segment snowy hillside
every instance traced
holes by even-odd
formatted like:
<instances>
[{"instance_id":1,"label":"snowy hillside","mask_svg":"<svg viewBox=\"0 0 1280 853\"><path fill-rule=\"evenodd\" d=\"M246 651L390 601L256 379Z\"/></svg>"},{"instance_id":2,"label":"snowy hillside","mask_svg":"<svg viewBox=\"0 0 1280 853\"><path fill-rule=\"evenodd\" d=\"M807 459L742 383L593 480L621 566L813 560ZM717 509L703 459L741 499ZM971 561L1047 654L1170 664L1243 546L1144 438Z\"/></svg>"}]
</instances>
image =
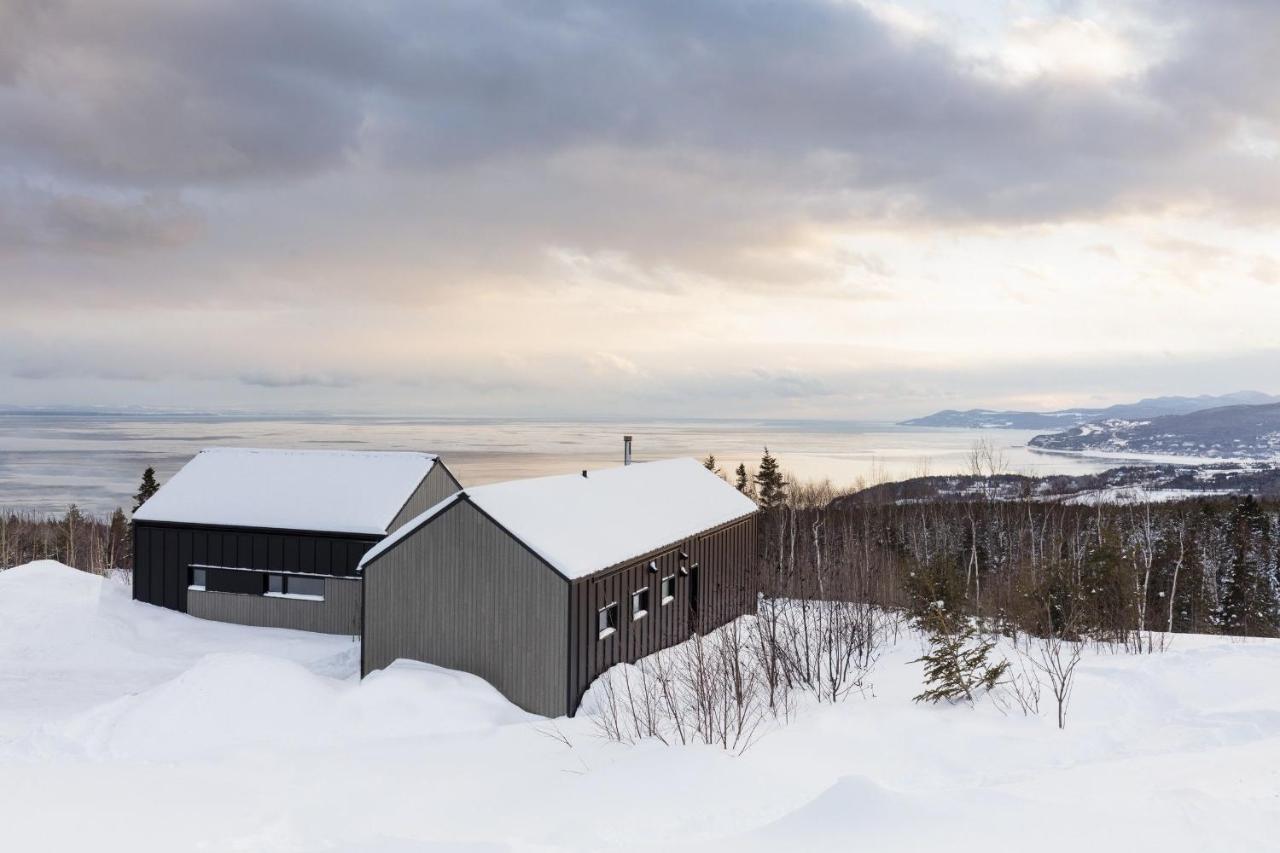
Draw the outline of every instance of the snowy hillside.
<instances>
[{"instance_id":1,"label":"snowy hillside","mask_svg":"<svg viewBox=\"0 0 1280 853\"><path fill-rule=\"evenodd\" d=\"M1061 432L1034 436L1028 446L1042 450L1165 457L1184 457L1275 460L1280 457L1280 402L1266 405L1229 406L1185 414L1143 419L1109 419L1083 425Z\"/></svg>"},{"instance_id":2,"label":"snowy hillside","mask_svg":"<svg viewBox=\"0 0 1280 853\"><path fill-rule=\"evenodd\" d=\"M1177 636L1168 652L1147 656L1091 655L1082 663L1068 729L1059 732L1047 708L1042 718L1003 714L986 702L974 708L917 706L909 700L920 689L919 640L906 632L875 666L872 691L835 706L802 705L791 724L766 736L739 758L710 747L623 746L602 741L587 718L546 721L524 715L476 678L423 665L401 664L358 683L353 640L206 622L130 601L127 587L48 562L0 572L0 839L6 849L53 851L339 851L361 853L462 850L863 850L1223 851L1280 850L1280 642Z\"/></svg>"}]
</instances>

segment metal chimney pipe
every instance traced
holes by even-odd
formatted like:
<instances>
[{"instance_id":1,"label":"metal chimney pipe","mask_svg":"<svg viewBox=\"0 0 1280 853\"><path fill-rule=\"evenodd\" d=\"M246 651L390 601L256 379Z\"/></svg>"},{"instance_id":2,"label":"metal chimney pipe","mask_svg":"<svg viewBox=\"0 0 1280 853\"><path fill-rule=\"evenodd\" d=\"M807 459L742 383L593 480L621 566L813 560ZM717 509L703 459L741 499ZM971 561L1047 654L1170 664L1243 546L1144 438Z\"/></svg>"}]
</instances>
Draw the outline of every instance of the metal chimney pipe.
<instances>
[{"instance_id":1,"label":"metal chimney pipe","mask_svg":"<svg viewBox=\"0 0 1280 853\"><path fill-rule=\"evenodd\" d=\"M632 463L632 435L624 435L624 466Z\"/></svg>"}]
</instances>

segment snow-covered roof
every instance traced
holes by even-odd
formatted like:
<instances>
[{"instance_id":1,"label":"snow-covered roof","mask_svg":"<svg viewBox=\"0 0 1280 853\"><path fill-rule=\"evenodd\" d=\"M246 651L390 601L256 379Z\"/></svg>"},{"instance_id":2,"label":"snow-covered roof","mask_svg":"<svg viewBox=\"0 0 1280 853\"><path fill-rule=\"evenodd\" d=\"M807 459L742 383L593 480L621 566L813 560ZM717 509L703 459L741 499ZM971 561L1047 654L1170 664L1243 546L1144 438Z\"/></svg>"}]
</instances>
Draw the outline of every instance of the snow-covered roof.
<instances>
[{"instance_id":1,"label":"snow-covered roof","mask_svg":"<svg viewBox=\"0 0 1280 853\"><path fill-rule=\"evenodd\" d=\"M694 459L671 459L590 472L586 478L578 474L519 480L468 488L448 498L407 523L368 552L359 565L363 567L457 501L470 500L563 575L570 579L583 577L755 512L755 503Z\"/></svg>"},{"instance_id":2,"label":"snow-covered roof","mask_svg":"<svg viewBox=\"0 0 1280 853\"><path fill-rule=\"evenodd\" d=\"M435 455L416 452L245 449L241 448L203 449L132 516L137 521L165 522L383 535L436 461Z\"/></svg>"}]
</instances>

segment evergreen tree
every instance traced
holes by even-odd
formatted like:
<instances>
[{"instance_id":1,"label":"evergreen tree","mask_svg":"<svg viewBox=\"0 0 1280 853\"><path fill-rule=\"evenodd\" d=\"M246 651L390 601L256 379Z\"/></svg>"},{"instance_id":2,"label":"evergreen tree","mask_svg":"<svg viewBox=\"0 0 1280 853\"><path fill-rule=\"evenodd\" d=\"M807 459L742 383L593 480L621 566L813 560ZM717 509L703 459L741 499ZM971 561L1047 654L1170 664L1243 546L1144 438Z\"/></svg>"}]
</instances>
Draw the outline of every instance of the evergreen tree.
<instances>
[{"instance_id":1,"label":"evergreen tree","mask_svg":"<svg viewBox=\"0 0 1280 853\"><path fill-rule=\"evenodd\" d=\"M117 507L111 516L108 531L107 568L122 568L131 564L129 551L131 546L129 522L122 508Z\"/></svg>"},{"instance_id":2,"label":"evergreen tree","mask_svg":"<svg viewBox=\"0 0 1280 853\"><path fill-rule=\"evenodd\" d=\"M710 453L702 463L705 468L723 479L724 479L722 471L717 465L717 461L714 455Z\"/></svg>"},{"instance_id":3,"label":"evergreen tree","mask_svg":"<svg viewBox=\"0 0 1280 853\"><path fill-rule=\"evenodd\" d=\"M777 461L765 447L761 462L754 480L758 496L758 503L765 509L769 509L779 505L784 501L786 484L779 469Z\"/></svg>"},{"instance_id":4,"label":"evergreen tree","mask_svg":"<svg viewBox=\"0 0 1280 853\"><path fill-rule=\"evenodd\" d=\"M59 529L59 542L57 554L57 559L70 566L77 567L78 545L77 534L86 521L83 514L74 502L68 508Z\"/></svg>"},{"instance_id":5,"label":"evergreen tree","mask_svg":"<svg viewBox=\"0 0 1280 853\"><path fill-rule=\"evenodd\" d=\"M145 469L139 489L139 491L134 495L135 505L132 512L135 512L149 499L159 490L159 484L155 477L155 469L149 466Z\"/></svg>"},{"instance_id":6,"label":"evergreen tree","mask_svg":"<svg viewBox=\"0 0 1280 853\"><path fill-rule=\"evenodd\" d=\"M750 496L752 492L751 481L744 463L740 463L735 472L735 488L742 493Z\"/></svg>"},{"instance_id":7,"label":"evergreen tree","mask_svg":"<svg viewBox=\"0 0 1280 853\"><path fill-rule=\"evenodd\" d=\"M1233 512L1231 520L1231 543L1230 574L1226 580L1222 605L1222 623L1227 633L1250 636L1274 636L1280 623L1277 613L1280 605L1267 520L1259 504L1252 496L1248 496Z\"/></svg>"},{"instance_id":8,"label":"evergreen tree","mask_svg":"<svg viewBox=\"0 0 1280 853\"><path fill-rule=\"evenodd\" d=\"M964 699L973 703L977 690L991 690L1010 666L1006 660L993 665L988 658L995 645L994 640L979 638L976 626L970 620L962 619L958 622L949 617L945 607L939 602L917 623L930 633L930 652L911 662L923 662L925 666L925 691L913 698L915 702L956 702Z\"/></svg>"}]
</instances>

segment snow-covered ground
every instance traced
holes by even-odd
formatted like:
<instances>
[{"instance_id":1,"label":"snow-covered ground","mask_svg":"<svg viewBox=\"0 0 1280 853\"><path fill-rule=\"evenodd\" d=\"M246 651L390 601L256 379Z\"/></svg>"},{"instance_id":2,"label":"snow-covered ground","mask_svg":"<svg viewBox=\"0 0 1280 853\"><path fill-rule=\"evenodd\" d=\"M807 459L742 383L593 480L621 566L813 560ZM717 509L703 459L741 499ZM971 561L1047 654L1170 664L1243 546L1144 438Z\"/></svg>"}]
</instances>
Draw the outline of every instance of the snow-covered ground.
<instances>
[{"instance_id":1,"label":"snow-covered ground","mask_svg":"<svg viewBox=\"0 0 1280 853\"><path fill-rule=\"evenodd\" d=\"M13 851L345 851L368 853L427 851L685 850L1054 851L1280 851L1280 642L1176 636L1169 651L1149 656L1091 655L1082 663L1067 731L1057 730L1047 696L1042 719L1003 714L990 705L925 708L909 701L920 689L919 641L909 635L883 656L872 675L873 693L835 706L801 706L794 721L735 757L709 747L625 746L603 742L587 719L539 720L512 707L479 679L423 665L400 664L359 683L352 639L215 624L130 601L126 586L45 562L0 573L0 844Z\"/></svg>"}]
</instances>

